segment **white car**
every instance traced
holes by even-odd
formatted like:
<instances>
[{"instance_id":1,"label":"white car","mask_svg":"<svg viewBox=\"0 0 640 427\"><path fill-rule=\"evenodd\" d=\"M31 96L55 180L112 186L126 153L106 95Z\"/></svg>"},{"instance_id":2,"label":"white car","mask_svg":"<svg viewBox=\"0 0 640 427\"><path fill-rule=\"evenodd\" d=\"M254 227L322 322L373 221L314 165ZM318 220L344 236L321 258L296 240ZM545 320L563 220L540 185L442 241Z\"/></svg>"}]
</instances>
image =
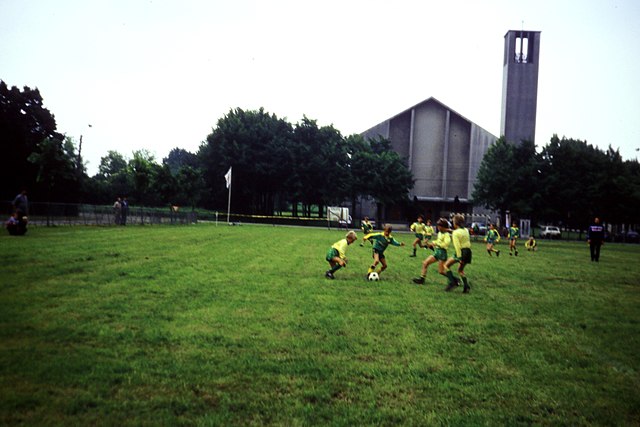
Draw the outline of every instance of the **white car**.
<instances>
[{"instance_id":1,"label":"white car","mask_svg":"<svg viewBox=\"0 0 640 427\"><path fill-rule=\"evenodd\" d=\"M559 239L561 236L561 232L558 226L543 226L541 227L540 236L542 238L546 238Z\"/></svg>"}]
</instances>

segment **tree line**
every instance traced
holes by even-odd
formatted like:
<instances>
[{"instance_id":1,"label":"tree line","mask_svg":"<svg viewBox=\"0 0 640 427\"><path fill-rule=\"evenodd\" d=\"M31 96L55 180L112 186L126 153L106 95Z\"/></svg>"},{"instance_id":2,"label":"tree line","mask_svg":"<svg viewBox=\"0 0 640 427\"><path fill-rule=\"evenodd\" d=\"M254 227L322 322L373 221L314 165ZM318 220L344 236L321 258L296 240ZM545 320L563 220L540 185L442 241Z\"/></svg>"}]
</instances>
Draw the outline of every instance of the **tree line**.
<instances>
[{"instance_id":1,"label":"tree line","mask_svg":"<svg viewBox=\"0 0 640 427\"><path fill-rule=\"evenodd\" d=\"M489 148L481 163L473 196L474 202L503 214L508 210L517 218L532 219L534 224L546 222L583 230L596 215L611 224L637 224L640 218L640 166L637 160L624 161L618 151L610 147L606 150L602 150L586 142L554 135L548 144L538 151L533 143L525 141L518 145L510 144L502 137Z\"/></svg>"},{"instance_id":2,"label":"tree line","mask_svg":"<svg viewBox=\"0 0 640 427\"><path fill-rule=\"evenodd\" d=\"M195 154L177 147L159 162L148 150L134 151L130 158L116 151L109 151L101 159L97 175L88 177L79 147L73 139L57 132L55 118L45 107L38 89L9 87L0 79L0 134L3 154L0 158L1 199L11 200L22 186L28 189L32 200L71 203L111 204L117 196L127 196L131 204L150 206L180 205L226 211L228 195L223 176L233 166L233 193L231 211L235 213L273 215L290 209L295 216L323 215L325 206L348 203L354 207L359 198L372 199L380 207L411 203L407 196L413 185L412 175L387 138L366 139L357 134L344 136L332 126L319 126L316 121L305 117L295 125L263 110L251 111L232 109L220 119ZM539 152L533 143L509 144L502 137L489 148L482 161L472 197L474 203L503 213L509 210L515 218L530 218L536 223L545 222L582 228L597 214L610 223L638 223L640 204L640 167L637 160L624 161L618 152L610 147L605 151L581 141L554 136Z\"/></svg>"},{"instance_id":3,"label":"tree line","mask_svg":"<svg viewBox=\"0 0 640 427\"><path fill-rule=\"evenodd\" d=\"M223 176L233 166L233 194L231 212L270 215L291 209L294 216L311 216L312 211L322 216L326 206L348 202L355 204L358 198L371 198L382 206L405 201L414 180L401 157L392 150L390 141L382 138L370 140L357 135L344 136L332 126L319 126L316 121L305 117L299 123L293 124L263 110L249 111L234 109L220 119L195 154L176 147L160 162L147 150L133 151L131 159L116 151L109 151L101 159L97 174L89 178L79 148L73 139L57 132L55 118L44 106L39 91L26 87L21 91L0 81L0 131L5 151L12 155L2 158L3 183L12 182L29 189L32 200L75 203L110 204L117 196L127 196L131 204L150 206L177 205L227 210L227 191ZM1 197L6 200L12 198L17 189L3 186Z\"/></svg>"}]
</instances>

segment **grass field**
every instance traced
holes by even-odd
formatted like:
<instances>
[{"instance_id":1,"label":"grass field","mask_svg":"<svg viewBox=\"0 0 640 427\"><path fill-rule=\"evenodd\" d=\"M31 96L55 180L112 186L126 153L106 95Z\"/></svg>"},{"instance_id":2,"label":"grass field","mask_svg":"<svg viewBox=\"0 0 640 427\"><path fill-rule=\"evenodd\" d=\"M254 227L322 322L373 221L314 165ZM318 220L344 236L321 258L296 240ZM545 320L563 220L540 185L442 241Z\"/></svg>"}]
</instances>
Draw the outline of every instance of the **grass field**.
<instances>
[{"instance_id":1,"label":"grass field","mask_svg":"<svg viewBox=\"0 0 640 427\"><path fill-rule=\"evenodd\" d=\"M474 261L466 270L472 286L471 294L443 292L445 281L432 266L425 286L412 285L411 278L419 273L421 258L409 258L412 235L396 234L408 247L387 249L388 269L377 284L363 280L370 258L370 248L354 244L348 249L349 267L337 272L335 281L324 278L326 250L345 233L333 230L254 226L231 227L204 224L191 226L32 228L25 237L0 236L0 425L311 425L640 425L640 245L604 245L600 264L590 263L586 243L540 241L540 251L510 258L503 243L501 258L489 257L480 243L474 244Z\"/></svg>"}]
</instances>

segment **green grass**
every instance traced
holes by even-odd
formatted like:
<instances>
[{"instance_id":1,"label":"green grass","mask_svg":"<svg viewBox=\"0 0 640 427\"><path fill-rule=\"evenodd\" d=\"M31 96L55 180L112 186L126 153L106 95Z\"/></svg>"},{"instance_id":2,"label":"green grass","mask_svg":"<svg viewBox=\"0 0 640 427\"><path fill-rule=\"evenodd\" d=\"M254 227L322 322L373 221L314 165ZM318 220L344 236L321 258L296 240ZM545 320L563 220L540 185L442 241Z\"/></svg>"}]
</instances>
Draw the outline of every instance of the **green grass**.
<instances>
[{"instance_id":1,"label":"green grass","mask_svg":"<svg viewBox=\"0 0 640 427\"><path fill-rule=\"evenodd\" d=\"M25 237L0 236L0 308L0 425L504 425L638 425L640 421L640 293L640 245L606 244L599 264L590 263L586 243L539 241L540 251L510 258L503 242L501 258L487 256L481 243L474 243L474 262L466 269L473 288L469 295L442 292L446 282L431 266L425 286L412 285L411 278L419 273L421 258L409 258L410 247L387 249L389 268L377 284L363 280L370 259L370 247L350 246L348 268L337 271L335 281L324 279L324 252L345 232L314 229L249 226L193 226L32 228ZM395 235L410 246L411 234Z\"/></svg>"}]
</instances>

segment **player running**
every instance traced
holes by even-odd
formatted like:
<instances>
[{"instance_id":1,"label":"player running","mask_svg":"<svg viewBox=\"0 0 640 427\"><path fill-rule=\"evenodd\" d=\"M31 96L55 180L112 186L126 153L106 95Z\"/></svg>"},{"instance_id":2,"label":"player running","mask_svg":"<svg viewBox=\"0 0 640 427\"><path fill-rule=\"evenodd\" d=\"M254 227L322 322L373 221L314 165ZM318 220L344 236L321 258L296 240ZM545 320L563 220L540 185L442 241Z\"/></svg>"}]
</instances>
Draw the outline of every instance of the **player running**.
<instances>
[{"instance_id":1,"label":"player running","mask_svg":"<svg viewBox=\"0 0 640 427\"><path fill-rule=\"evenodd\" d=\"M325 259L330 265L331 269L325 272L325 278L334 279L334 273L341 268L346 266L347 261L346 252L348 246L357 240L357 236L354 231L350 231L346 234L345 238L333 244L327 252Z\"/></svg>"},{"instance_id":2,"label":"player running","mask_svg":"<svg viewBox=\"0 0 640 427\"><path fill-rule=\"evenodd\" d=\"M494 244L500 242L500 234L495 228L494 224L490 224L486 235L485 240L487 244L486 249L489 255L491 256L494 251L499 258L500 252L494 248Z\"/></svg>"},{"instance_id":3,"label":"player running","mask_svg":"<svg viewBox=\"0 0 640 427\"><path fill-rule=\"evenodd\" d=\"M520 236L520 232L515 222L513 222L511 227L509 229L508 235L510 243L510 247L509 248L511 257L514 254L511 252L515 251L515 256L518 256L518 251L516 246L517 240Z\"/></svg>"},{"instance_id":4,"label":"player running","mask_svg":"<svg viewBox=\"0 0 640 427\"><path fill-rule=\"evenodd\" d=\"M367 276L374 271L377 265L381 263L381 267L377 274L380 274L387 269L387 263L384 252L389 245L400 246L405 246L405 243L397 241L392 235L391 237L392 226L387 223L384 227L383 232L372 233L364 237L364 239L373 242L373 257L374 261L367 271Z\"/></svg>"},{"instance_id":5,"label":"player running","mask_svg":"<svg viewBox=\"0 0 640 427\"><path fill-rule=\"evenodd\" d=\"M416 245L419 245L420 249L424 247L423 242L426 237L426 226L424 223L424 219L422 215L419 215L414 223L410 226L410 230L414 232L415 236L415 239L413 243L413 253L409 257L416 257Z\"/></svg>"},{"instance_id":6,"label":"player running","mask_svg":"<svg viewBox=\"0 0 640 427\"><path fill-rule=\"evenodd\" d=\"M365 216L361 224L361 228L363 232L363 238L362 243L359 245L364 247L365 237L373 231L373 226L370 222L368 217Z\"/></svg>"},{"instance_id":7,"label":"player running","mask_svg":"<svg viewBox=\"0 0 640 427\"><path fill-rule=\"evenodd\" d=\"M470 287L464 271L465 266L471 263L472 255L469 230L464 225L464 217L457 213L453 218L454 229L452 233L452 241L455 249L455 253L454 257L449 258L445 264L446 274L449 279L449 283L445 291L449 291L458 286L458 281L454 278L450 268L454 263L459 263L458 272L464 284L463 293L470 293Z\"/></svg>"},{"instance_id":8,"label":"player running","mask_svg":"<svg viewBox=\"0 0 640 427\"><path fill-rule=\"evenodd\" d=\"M447 249L451 242L451 236L449 233L449 224L447 220L443 218L440 218L437 223L438 232L437 239L433 242L429 242L428 245L430 248L434 249L434 253L430 255L423 261L421 273L420 277L412 279L415 284L424 284L429 265L438 262L438 273L446 276L444 264L447 260Z\"/></svg>"}]
</instances>

